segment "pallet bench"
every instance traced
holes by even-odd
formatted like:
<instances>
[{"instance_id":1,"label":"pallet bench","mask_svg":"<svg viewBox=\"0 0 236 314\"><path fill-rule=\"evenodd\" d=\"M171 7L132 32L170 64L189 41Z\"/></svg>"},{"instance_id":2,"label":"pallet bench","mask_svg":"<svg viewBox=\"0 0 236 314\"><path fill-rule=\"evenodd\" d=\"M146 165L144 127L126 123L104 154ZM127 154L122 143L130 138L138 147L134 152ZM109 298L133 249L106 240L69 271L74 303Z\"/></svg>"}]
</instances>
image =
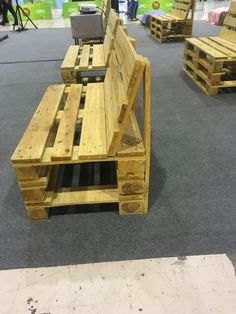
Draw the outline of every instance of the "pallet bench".
<instances>
[{"instance_id":1,"label":"pallet bench","mask_svg":"<svg viewBox=\"0 0 236 314\"><path fill-rule=\"evenodd\" d=\"M193 38L187 39L185 43L184 62L184 70L193 81L207 94L212 96L218 94L219 90L223 88L229 88L236 87L236 3L232 2L224 21L224 25L221 29L218 37L198 38Z\"/></svg>"},{"instance_id":2,"label":"pallet bench","mask_svg":"<svg viewBox=\"0 0 236 314\"><path fill-rule=\"evenodd\" d=\"M105 72L104 72L109 64L110 55L113 48L114 36L115 36L118 25L123 25L123 23L116 14L114 10L110 10L106 33L105 38L103 44L89 45L77 46L79 45L71 45L68 50L66 54L63 62L61 66L61 76L64 83L67 84L80 83L85 84L89 82L104 81ZM129 39L133 46L136 48L136 40L130 36ZM127 35L127 30L124 26L123 29Z\"/></svg>"},{"instance_id":3,"label":"pallet bench","mask_svg":"<svg viewBox=\"0 0 236 314\"><path fill-rule=\"evenodd\" d=\"M148 198L150 163L150 66L148 60L137 54L128 39L121 26L119 26L114 44L115 48L111 55L109 66L104 83L91 83L86 86L75 84L68 86L62 84L49 86L32 119L18 145L11 159L28 214L33 219L40 220L48 218L48 209L53 207L82 204L117 203L119 207L119 214L137 214L146 213L148 209ZM112 184L102 184L60 187L57 182L59 169L65 165L80 165L85 164L97 164L110 163L115 167L116 181ZM144 83L143 88L144 133L142 137L134 111L135 100L142 78Z\"/></svg>"},{"instance_id":4,"label":"pallet bench","mask_svg":"<svg viewBox=\"0 0 236 314\"><path fill-rule=\"evenodd\" d=\"M177 39L177 38L181 39L191 37L192 33L192 29L194 13L194 0L175 0L171 10L169 14L151 16L150 29L151 36L161 42L165 41L169 39Z\"/></svg>"}]
</instances>

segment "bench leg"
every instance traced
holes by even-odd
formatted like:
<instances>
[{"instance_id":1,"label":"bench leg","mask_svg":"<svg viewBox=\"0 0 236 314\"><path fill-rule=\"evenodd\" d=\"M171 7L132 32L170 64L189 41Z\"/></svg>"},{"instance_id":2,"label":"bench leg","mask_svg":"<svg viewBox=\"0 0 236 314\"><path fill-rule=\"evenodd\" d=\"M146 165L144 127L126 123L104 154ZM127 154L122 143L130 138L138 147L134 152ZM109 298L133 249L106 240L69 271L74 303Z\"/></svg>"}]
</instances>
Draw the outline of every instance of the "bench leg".
<instances>
[{"instance_id":1,"label":"bench leg","mask_svg":"<svg viewBox=\"0 0 236 314\"><path fill-rule=\"evenodd\" d=\"M48 218L48 208L41 207L43 208L27 208L27 213L29 217L33 220L47 220Z\"/></svg>"}]
</instances>

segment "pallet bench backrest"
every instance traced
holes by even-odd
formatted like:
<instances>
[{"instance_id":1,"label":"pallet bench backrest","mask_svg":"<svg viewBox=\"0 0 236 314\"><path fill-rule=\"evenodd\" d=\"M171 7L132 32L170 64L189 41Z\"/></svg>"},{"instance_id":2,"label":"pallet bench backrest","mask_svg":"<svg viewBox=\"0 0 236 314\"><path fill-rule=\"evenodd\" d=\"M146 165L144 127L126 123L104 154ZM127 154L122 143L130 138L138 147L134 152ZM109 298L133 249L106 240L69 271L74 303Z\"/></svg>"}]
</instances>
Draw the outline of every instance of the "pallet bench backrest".
<instances>
[{"instance_id":1,"label":"pallet bench backrest","mask_svg":"<svg viewBox=\"0 0 236 314\"><path fill-rule=\"evenodd\" d=\"M231 4L227 13L224 20L223 25L219 33L219 37L228 41L233 42L231 43L236 43L236 2L231 2Z\"/></svg>"},{"instance_id":2,"label":"pallet bench backrest","mask_svg":"<svg viewBox=\"0 0 236 314\"><path fill-rule=\"evenodd\" d=\"M118 26L114 41L114 50L111 55L109 67L107 71L104 83L105 93L106 119L107 147L108 155L113 156L117 152L119 144L121 140L135 99L145 66L142 58L137 54L121 26Z\"/></svg>"},{"instance_id":3,"label":"pallet bench backrest","mask_svg":"<svg viewBox=\"0 0 236 314\"><path fill-rule=\"evenodd\" d=\"M104 0L102 3L102 8L101 6L102 12L105 16L105 19L107 19L109 15L111 8L111 0Z\"/></svg>"},{"instance_id":4,"label":"pallet bench backrest","mask_svg":"<svg viewBox=\"0 0 236 314\"><path fill-rule=\"evenodd\" d=\"M171 11L170 12L171 15L181 19L187 19L188 15L190 10L193 9L194 1L192 0L174 0Z\"/></svg>"},{"instance_id":5,"label":"pallet bench backrest","mask_svg":"<svg viewBox=\"0 0 236 314\"><path fill-rule=\"evenodd\" d=\"M118 16L117 14L112 8L109 13L109 15L108 19L107 24L110 28L114 36L116 33L116 32L118 25L122 24L122 21Z\"/></svg>"}]
</instances>

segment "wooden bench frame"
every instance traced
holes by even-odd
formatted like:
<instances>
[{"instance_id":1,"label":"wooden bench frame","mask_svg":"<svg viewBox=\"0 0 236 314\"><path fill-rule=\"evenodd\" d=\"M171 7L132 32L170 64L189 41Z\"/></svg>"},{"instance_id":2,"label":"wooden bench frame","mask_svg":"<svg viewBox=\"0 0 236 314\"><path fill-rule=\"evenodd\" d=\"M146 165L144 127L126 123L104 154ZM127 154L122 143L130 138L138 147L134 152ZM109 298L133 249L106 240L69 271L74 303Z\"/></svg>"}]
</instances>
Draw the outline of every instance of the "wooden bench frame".
<instances>
[{"instance_id":1,"label":"wooden bench frame","mask_svg":"<svg viewBox=\"0 0 236 314\"><path fill-rule=\"evenodd\" d=\"M127 28L123 26L123 22L119 18L113 9L110 10L104 43L103 44L87 45L87 44L82 46L76 45L71 45L68 50L66 54L63 62L61 66L61 75L62 79L65 84L69 84L80 83L85 84L89 82L98 81L103 81L104 79L105 72L104 72L109 65L109 61L111 53L113 49L113 45L114 39L118 25L122 25L125 32L128 36ZM130 36L129 39L133 46L136 48L136 40ZM85 71L87 75L84 76Z\"/></svg>"},{"instance_id":2,"label":"wooden bench frame","mask_svg":"<svg viewBox=\"0 0 236 314\"><path fill-rule=\"evenodd\" d=\"M184 70L193 81L207 94L212 96L218 94L220 88L225 88L236 87L236 2L232 2L228 12L225 18L223 26L220 31L218 37L198 38L194 38L186 39L184 57Z\"/></svg>"},{"instance_id":3,"label":"wooden bench frame","mask_svg":"<svg viewBox=\"0 0 236 314\"><path fill-rule=\"evenodd\" d=\"M169 39L177 39L177 38L181 39L191 37L192 33L192 29L194 16L194 0L175 0L171 10L168 14L152 16L150 24L150 30L151 36L161 42L165 41Z\"/></svg>"},{"instance_id":4,"label":"wooden bench frame","mask_svg":"<svg viewBox=\"0 0 236 314\"><path fill-rule=\"evenodd\" d=\"M148 60L137 54L120 26L118 30L117 39L114 43L115 48L111 57L111 64L108 70L104 83L92 83L85 86L76 83L70 86L62 85L49 86L42 100L11 159L24 200L28 215L34 220L47 219L49 207L80 204L109 203L119 203L119 214L139 214L148 212L148 198L150 167L150 66ZM89 186L85 187L56 189L56 184L58 169L61 165L103 162L111 162L115 162L117 169L117 184L113 186ZM134 109L136 96L142 79L143 79L143 140L140 133ZM80 145L74 143L76 128L79 124L81 128Z\"/></svg>"}]
</instances>

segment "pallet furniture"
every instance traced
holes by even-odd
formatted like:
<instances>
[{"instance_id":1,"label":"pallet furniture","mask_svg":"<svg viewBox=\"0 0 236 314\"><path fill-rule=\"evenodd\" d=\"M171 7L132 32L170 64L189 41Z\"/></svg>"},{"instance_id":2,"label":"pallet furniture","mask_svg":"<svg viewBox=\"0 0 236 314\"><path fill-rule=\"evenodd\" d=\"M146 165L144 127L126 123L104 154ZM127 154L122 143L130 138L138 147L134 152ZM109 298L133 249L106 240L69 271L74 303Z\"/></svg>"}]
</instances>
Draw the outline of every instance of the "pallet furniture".
<instances>
[{"instance_id":1,"label":"pallet furniture","mask_svg":"<svg viewBox=\"0 0 236 314\"><path fill-rule=\"evenodd\" d=\"M171 10L168 14L152 16L150 24L150 32L152 36L156 39L161 42L165 41L169 39L181 39L191 37L192 33L192 29L194 14L194 0L174 0L173 5Z\"/></svg>"},{"instance_id":2,"label":"pallet furniture","mask_svg":"<svg viewBox=\"0 0 236 314\"><path fill-rule=\"evenodd\" d=\"M63 62L61 66L61 75L62 79L65 84L82 83L89 81L102 81L104 78L104 73L96 76L96 73L91 77L85 76L83 79L82 74L85 72L104 71L108 65L111 52L113 48L114 37L118 26L123 23L115 12L112 8L109 12L109 16L106 31L106 33L103 44L86 44L81 46L77 45L71 45L68 50L66 54Z\"/></svg>"},{"instance_id":3,"label":"pallet furniture","mask_svg":"<svg viewBox=\"0 0 236 314\"><path fill-rule=\"evenodd\" d=\"M109 64L110 55L113 48L114 38L118 25L122 25L124 32L128 34L127 28L123 26L122 20L120 20L114 10L110 10L110 12L105 38L103 44L88 44L80 46L76 45L71 45L68 50L66 54L63 62L61 66L61 76L64 83L67 84L81 83L85 85L89 82L102 82L104 79L105 71ZM128 37L135 50L136 48L136 40L132 37Z\"/></svg>"},{"instance_id":4,"label":"pallet furniture","mask_svg":"<svg viewBox=\"0 0 236 314\"><path fill-rule=\"evenodd\" d=\"M111 53L113 47L114 37L111 31L110 27L107 27L107 32L105 36L104 44L94 45L85 45L81 46L77 45L71 45L68 50L66 54L63 62L61 66L61 75L62 79L65 84L71 84L81 82L81 74L86 71L104 71L108 65Z\"/></svg>"},{"instance_id":5,"label":"pallet furniture","mask_svg":"<svg viewBox=\"0 0 236 314\"><path fill-rule=\"evenodd\" d=\"M221 88L225 88L236 87L236 3L232 2L224 21L224 24L219 33L219 37L195 38L187 39L185 43L184 62L184 70L193 81L207 94L212 96L217 94Z\"/></svg>"},{"instance_id":6,"label":"pallet furniture","mask_svg":"<svg viewBox=\"0 0 236 314\"><path fill-rule=\"evenodd\" d=\"M150 66L148 60L136 53L121 26L118 26L110 61L104 83L91 83L86 86L79 84L49 86L32 119L20 141L11 159L23 197L27 212L31 219L41 220L48 218L48 208L54 207L78 204L119 203L119 214L139 214L146 213L148 209L148 200L150 161ZM116 180L114 185L96 185L58 187L57 175L63 165L103 164L111 163L115 166ZM143 136L142 138L134 110L137 93L143 78Z\"/></svg>"}]
</instances>

